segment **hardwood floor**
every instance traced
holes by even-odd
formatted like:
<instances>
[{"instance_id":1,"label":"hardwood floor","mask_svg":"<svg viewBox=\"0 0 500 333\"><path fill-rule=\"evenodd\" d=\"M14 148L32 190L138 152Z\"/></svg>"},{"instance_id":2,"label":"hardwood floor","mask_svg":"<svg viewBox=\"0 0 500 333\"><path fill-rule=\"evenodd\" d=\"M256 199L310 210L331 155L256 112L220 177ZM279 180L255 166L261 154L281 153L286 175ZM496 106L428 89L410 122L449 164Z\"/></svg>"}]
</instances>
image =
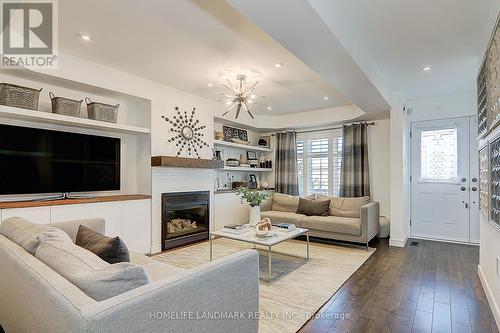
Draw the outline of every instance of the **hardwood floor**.
<instances>
[{"instance_id":1,"label":"hardwood floor","mask_svg":"<svg viewBox=\"0 0 500 333\"><path fill-rule=\"evenodd\" d=\"M320 310L317 315L303 326L300 332L319 332L323 333L360 332L460 332L499 333L477 274L479 247L447 243L417 240L419 246L410 246L410 241L405 248L389 247L387 238L369 245L379 248L370 258L333 296Z\"/></svg>"}]
</instances>

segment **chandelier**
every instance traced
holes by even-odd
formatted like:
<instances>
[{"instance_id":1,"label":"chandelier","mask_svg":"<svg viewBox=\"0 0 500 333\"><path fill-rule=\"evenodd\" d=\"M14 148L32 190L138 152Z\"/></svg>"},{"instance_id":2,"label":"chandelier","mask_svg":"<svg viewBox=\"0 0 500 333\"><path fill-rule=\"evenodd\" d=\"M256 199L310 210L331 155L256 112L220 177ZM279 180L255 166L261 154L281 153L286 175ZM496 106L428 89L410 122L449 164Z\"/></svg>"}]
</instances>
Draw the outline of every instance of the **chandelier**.
<instances>
[{"instance_id":1,"label":"chandelier","mask_svg":"<svg viewBox=\"0 0 500 333\"><path fill-rule=\"evenodd\" d=\"M245 86L246 75L237 75L236 79L237 81L236 87L226 78L227 84L222 84L231 94L222 93L223 99L218 102L224 102L228 107L223 115L224 116L234 109L236 109L236 119L237 119L243 107L253 120L254 118L252 111L255 112L255 108L251 104L257 104L256 100L260 98L264 98L265 96L258 97L252 93L259 81L256 82L247 89Z\"/></svg>"}]
</instances>

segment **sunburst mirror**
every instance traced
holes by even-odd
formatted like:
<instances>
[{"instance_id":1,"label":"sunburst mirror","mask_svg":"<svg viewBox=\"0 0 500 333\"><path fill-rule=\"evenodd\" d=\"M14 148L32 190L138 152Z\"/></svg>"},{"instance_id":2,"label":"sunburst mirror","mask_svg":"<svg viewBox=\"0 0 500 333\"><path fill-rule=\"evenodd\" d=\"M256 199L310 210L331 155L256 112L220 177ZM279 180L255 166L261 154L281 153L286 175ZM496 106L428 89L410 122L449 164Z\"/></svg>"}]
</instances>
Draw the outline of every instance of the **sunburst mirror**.
<instances>
[{"instance_id":1,"label":"sunburst mirror","mask_svg":"<svg viewBox=\"0 0 500 333\"><path fill-rule=\"evenodd\" d=\"M200 120L195 118L195 108L193 108L189 115L187 111L181 112L178 107L174 107L177 112L178 113L171 118L163 116L162 118L173 126L169 129L174 135L173 137L168 139L168 142L174 142L178 148L177 156L181 156L184 151L189 156L197 155L197 158L201 158L198 151L204 147L209 147L208 143L203 139L204 135L201 131L207 127L204 124L199 126Z\"/></svg>"}]
</instances>

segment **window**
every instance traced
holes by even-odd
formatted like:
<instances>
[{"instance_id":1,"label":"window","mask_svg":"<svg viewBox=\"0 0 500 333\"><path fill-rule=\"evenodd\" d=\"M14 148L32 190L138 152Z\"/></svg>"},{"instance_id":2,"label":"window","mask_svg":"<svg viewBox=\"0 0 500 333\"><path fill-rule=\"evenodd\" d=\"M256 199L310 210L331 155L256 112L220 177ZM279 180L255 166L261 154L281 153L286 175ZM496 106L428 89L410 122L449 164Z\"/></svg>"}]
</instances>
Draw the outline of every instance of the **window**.
<instances>
[{"instance_id":1,"label":"window","mask_svg":"<svg viewBox=\"0 0 500 333\"><path fill-rule=\"evenodd\" d=\"M457 181L458 177L458 132L457 128L448 128L450 129L427 130L421 131L420 138L420 155L421 159L420 172L420 179L424 181L447 182Z\"/></svg>"},{"instance_id":2,"label":"window","mask_svg":"<svg viewBox=\"0 0 500 333\"><path fill-rule=\"evenodd\" d=\"M301 135L299 134L297 138L297 164L299 183L299 191L300 195L306 195L316 193L338 196L340 189L341 156L342 154L342 134L341 130L334 130L334 131L311 133Z\"/></svg>"}]
</instances>

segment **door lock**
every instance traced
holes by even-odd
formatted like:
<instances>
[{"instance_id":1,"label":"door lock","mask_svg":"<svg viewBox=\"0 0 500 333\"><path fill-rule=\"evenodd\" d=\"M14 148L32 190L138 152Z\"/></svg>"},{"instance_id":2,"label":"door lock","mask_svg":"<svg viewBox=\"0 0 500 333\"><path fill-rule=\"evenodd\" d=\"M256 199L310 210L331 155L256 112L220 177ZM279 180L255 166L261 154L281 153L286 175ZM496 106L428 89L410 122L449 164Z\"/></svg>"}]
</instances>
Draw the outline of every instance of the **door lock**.
<instances>
[{"instance_id":1,"label":"door lock","mask_svg":"<svg viewBox=\"0 0 500 333\"><path fill-rule=\"evenodd\" d=\"M462 178L461 181L465 183L466 182L466 178Z\"/></svg>"},{"instance_id":2,"label":"door lock","mask_svg":"<svg viewBox=\"0 0 500 333\"><path fill-rule=\"evenodd\" d=\"M459 189L462 191L466 191L466 187L464 186L463 186Z\"/></svg>"},{"instance_id":3,"label":"door lock","mask_svg":"<svg viewBox=\"0 0 500 333\"><path fill-rule=\"evenodd\" d=\"M472 182L475 183L477 182L477 178L472 178Z\"/></svg>"}]
</instances>

